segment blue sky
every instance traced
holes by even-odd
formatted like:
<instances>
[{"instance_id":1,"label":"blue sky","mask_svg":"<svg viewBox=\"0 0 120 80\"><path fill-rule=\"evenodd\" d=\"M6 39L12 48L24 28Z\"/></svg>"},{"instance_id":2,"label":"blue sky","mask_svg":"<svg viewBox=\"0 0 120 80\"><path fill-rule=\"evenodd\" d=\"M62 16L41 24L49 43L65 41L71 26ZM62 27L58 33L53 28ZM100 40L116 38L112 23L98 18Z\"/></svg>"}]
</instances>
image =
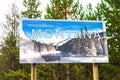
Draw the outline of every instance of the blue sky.
<instances>
[{"instance_id":1,"label":"blue sky","mask_svg":"<svg viewBox=\"0 0 120 80\"><path fill-rule=\"evenodd\" d=\"M34 30L37 34L40 29L42 31L40 32L44 33L46 29L46 31L48 36L54 35L56 34L56 30L58 30L61 35L62 31L66 31L69 30L73 32L75 31L79 31L80 32L82 28L82 31L86 30L85 29L85 25L88 31L102 31L103 29L103 22L101 21L74 21L70 20L72 21L66 20L35 20L31 19L29 20L23 19L22 22L22 28L25 33L28 37L32 39L33 38L32 35L32 30ZM43 33L42 35L43 39L44 38L44 34ZM65 36L67 33L64 33ZM51 29L52 33L50 31ZM75 33L70 33L73 34ZM73 35L72 38L74 37Z\"/></svg>"},{"instance_id":2,"label":"blue sky","mask_svg":"<svg viewBox=\"0 0 120 80\"><path fill-rule=\"evenodd\" d=\"M80 29L84 30L85 29L85 25L86 26L88 30L102 30L103 29L103 25L101 21L76 21L62 20L23 20L22 26L23 24L23 29L25 32L29 32L33 29L37 31L40 29L43 30L49 29L54 30L58 29L61 30L80 30Z\"/></svg>"}]
</instances>

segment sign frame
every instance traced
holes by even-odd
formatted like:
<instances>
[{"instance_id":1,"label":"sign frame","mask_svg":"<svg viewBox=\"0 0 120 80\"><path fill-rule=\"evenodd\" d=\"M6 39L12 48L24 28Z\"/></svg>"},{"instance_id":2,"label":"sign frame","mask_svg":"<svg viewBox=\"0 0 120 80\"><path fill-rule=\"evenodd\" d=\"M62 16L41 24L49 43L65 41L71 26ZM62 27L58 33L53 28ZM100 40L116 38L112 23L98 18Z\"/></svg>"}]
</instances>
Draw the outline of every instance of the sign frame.
<instances>
[{"instance_id":1,"label":"sign frame","mask_svg":"<svg viewBox=\"0 0 120 80\"><path fill-rule=\"evenodd\" d=\"M50 20L52 19L48 20L50 19L45 20L39 19L22 19L20 23L20 59L20 63L108 63L109 61L108 56L107 43L106 30L105 23L107 22L103 21L95 21L91 20L93 21L85 20L87 21L83 20L56 20L54 19ZM80 25L82 28L83 29L79 28L79 32L80 31L84 33L86 29L84 28L88 27L86 26L91 27L90 24L94 25L98 25L96 24L99 23L103 25L101 26L100 26L103 33L98 33L102 35L102 38L104 42L100 44L103 44L102 49L103 47L103 54L105 54L104 56L98 55L100 56L79 56L81 55L77 56L74 55L70 56L69 55L67 56L62 57L56 56L58 57L54 56L55 57L58 59L53 59L53 61L50 56L50 58L51 60L45 60L45 58L49 58L48 56L42 56L41 58L41 54L49 53L51 52L42 52L42 51L38 49L38 50L40 53L40 55L36 54L39 52L32 51L32 52L26 50L30 50L28 49L32 47L34 46L34 48L35 50L35 46L34 45L37 45L38 44L42 46L46 46L46 44L51 46L50 44L54 42L54 40L52 39L51 38L51 43L49 42L52 34L49 35L49 33L52 33L50 30L50 29L54 29L55 30L53 27L55 27L56 23L58 24L64 26L62 28L66 28L64 27L66 24L68 28L70 25L68 24L74 24L74 26L78 26L79 27L79 24L85 23L87 24L82 24L85 26L82 26ZM41 28L43 27L43 26L47 28L46 26L47 26L51 27L48 25L52 24L51 22L53 22L53 25L52 28L48 29L47 30L45 34L45 30L44 31L44 36L42 35L41 34L42 38L47 34L47 38L50 38L47 40L48 39L43 39L43 41L42 43L42 40L38 39L35 39L39 36L32 38L25 32L30 31L32 32L31 34L31 36L33 32L34 33L35 33L34 35L38 34L34 32L36 31L38 32L39 31L35 29L38 28ZM57 37L61 38L64 36L61 36L61 32L59 32ZM26 40L23 39L25 38L22 38L25 34L26 36ZM44 26L43 24L42 27L40 27L41 25L40 23L44 23ZM34 29L36 30L33 31L33 29L28 29L31 28L32 28L35 27ZM27 44L27 47L25 48L24 44ZM97 28L92 28L96 31ZM74 32L74 28L72 28L71 27L71 31L73 29ZM68 39L70 35L67 35L67 37ZM29 27L27 26L26 25L29 23ZM61 27L58 26L57 28L61 28L62 27L60 26ZM61 45L56 47L60 48ZM70 39L74 38L74 36L70 36L73 37L71 38ZM72 43L74 44L77 40ZM66 46L64 48L68 47L70 46ZM59 51L57 52L55 53L57 53L61 52ZM41 33L43 32L41 31L39 32ZM86 34L83 35L87 35L87 31ZM54 47L56 44L54 43ZM64 44L66 43L62 43L62 45ZM24 48L22 47L21 46L24 46ZM70 28L67 29L70 30ZM74 33L73 33L71 34L76 34ZM82 34L81 32L80 36ZM61 51L63 49L62 47ZM40 56L41 59L39 59ZM27 21L29 22L25 22L26 21ZM38 25L33 25L36 24ZM25 26L27 27L26 29ZM92 34L95 32L91 33ZM89 38L89 33L88 36ZM39 29L41 30L43 29ZM70 33L69 31L68 33ZM74 40L76 39L72 39ZM67 43L66 45L68 45ZM80 49L79 47L78 49ZM82 30L84 31L81 31ZM54 31L53 33L54 34ZM66 36L65 37L66 39ZM25 41L22 41L23 40ZM29 41L30 40L32 41ZM50 55L51 57L51 54ZM28 57L29 56L31 57ZM38 59L37 57L38 56Z\"/></svg>"}]
</instances>

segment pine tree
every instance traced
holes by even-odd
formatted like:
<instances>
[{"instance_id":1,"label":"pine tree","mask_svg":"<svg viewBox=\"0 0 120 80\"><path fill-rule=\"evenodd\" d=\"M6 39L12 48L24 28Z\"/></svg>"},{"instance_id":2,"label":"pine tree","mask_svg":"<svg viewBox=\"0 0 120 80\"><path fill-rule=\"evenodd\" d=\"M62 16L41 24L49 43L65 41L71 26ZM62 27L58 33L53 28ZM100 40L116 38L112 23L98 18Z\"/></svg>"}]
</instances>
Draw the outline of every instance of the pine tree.
<instances>
[{"instance_id":1,"label":"pine tree","mask_svg":"<svg viewBox=\"0 0 120 80\"><path fill-rule=\"evenodd\" d=\"M26 10L21 12L22 16L22 17L31 18L40 18L41 16L42 11L38 10L38 9L40 5L40 4L39 0L23 0L23 5L26 9Z\"/></svg>"},{"instance_id":2,"label":"pine tree","mask_svg":"<svg viewBox=\"0 0 120 80\"><path fill-rule=\"evenodd\" d=\"M104 14L106 22L107 21L106 25L107 29L107 36L109 37L108 42L109 50L109 54L113 55L118 57L120 57L120 40L119 42L120 38L120 31L119 33L120 27L120 17L119 19L120 15L120 5L119 7L120 1L114 0L108 0L110 1L106 0L105 1L107 6L108 3L108 7L102 9L104 9ZM114 62L115 64L116 60L114 60ZM113 63L113 60L111 60L112 61ZM117 58L119 59L120 59L120 58ZM117 62L116 64L118 64ZM104 4L105 6L105 3Z\"/></svg>"},{"instance_id":3,"label":"pine tree","mask_svg":"<svg viewBox=\"0 0 120 80\"><path fill-rule=\"evenodd\" d=\"M51 0L51 5L47 5L46 12L47 14L45 16L46 19L75 19L75 17L76 19L75 14L79 14L82 9L82 5L79 5L79 1L75 2L73 1L75 0Z\"/></svg>"},{"instance_id":4,"label":"pine tree","mask_svg":"<svg viewBox=\"0 0 120 80\"><path fill-rule=\"evenodd\" d=\"M82 19L84 14L82 12L82 8L83 10L81 3L80 5L79 1L76 1L76 2L73 0L51 0L51 5L47 5L46 12L47 14L45 16L46 19L64 19L62 20L71 19L80 19L78 18ZM71 76L75 74L71 74L72 71L71 70L73 65L72 64L68 65L70 64L57 64L53 66L57 67L53 70L58 73L55 74L57 78L57 80L65 80L67 77L67 79L71 77L73 77ZM78 16L81 15L83 16ZM65 76L66 75L68 76Z\"/></svg>"},{"instance_id":5,"label":"pine tree","mask_svg":"<svg viewBox=\"0 0 120 80\"><path fill-rule=\"evenodd\" d=\"M17 80L18 78L21 79L25 79L26 76L28 76L23 73L21 73L22 69L21 71L21 65L19 63L19 49L18 30L17 30L19 25L18 22L19 17L18 13L18 9L16 5L15 6L14 2L10 8L10 12L5 15L6 19L6 23L2 25L6 36L5 37L4 39L3 37L4 41L2 43L2 47L0 51L2 54L0 60L0 62L2 66L0 66L0 76L2 79L3 80Z\"/></svg>"},{"instance_id":6,"label":"pine tree","mask_svg":"<svg viewBox=\"0 0 120 80\"><path fill-rule=\"evenodd\" d=\"M97 9L97 15L100 20L105 20L106 22L107 35L108 39L107 38L108 43L108 47L109 59L109 64L104 64L99 66L101 67L99 71L103 73L101 75L100 73L100 78L103 79L111 79L116 80L120 78L119 76L120 68L117 66L120 66L119 62L120 60L120 40L119 42L120 38L120 17L119 19L120 15L120 5L119 7L120 1L116 0L102 0L102 3L100 4L98 4ZM110 74L106 74L110 72L111 72ZM111 71L112 69L112 73Z\"/></svg>"}]
</instances>

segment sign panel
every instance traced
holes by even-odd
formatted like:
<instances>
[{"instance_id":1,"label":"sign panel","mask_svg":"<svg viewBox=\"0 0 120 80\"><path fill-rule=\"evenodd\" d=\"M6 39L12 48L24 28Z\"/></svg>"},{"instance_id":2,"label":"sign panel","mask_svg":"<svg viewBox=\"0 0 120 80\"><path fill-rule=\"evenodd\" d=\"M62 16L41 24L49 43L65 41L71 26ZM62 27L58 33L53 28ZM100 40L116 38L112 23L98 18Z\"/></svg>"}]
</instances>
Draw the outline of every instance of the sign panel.
<instances>
[{"instance_id":1,"label":"sign panel","mask_svg":"<svg viewBox=\"0 0 120 80\"><path fill-rule=\"evenodd\" d=\"M106 35L105 22L103 21L76 21L70 20L72 21L66 20L48 20L30 19L24 19L21 21L20 38L20 63L107 63L108 61L108 53L107 48Z\"/></svg>"}]
</instances>

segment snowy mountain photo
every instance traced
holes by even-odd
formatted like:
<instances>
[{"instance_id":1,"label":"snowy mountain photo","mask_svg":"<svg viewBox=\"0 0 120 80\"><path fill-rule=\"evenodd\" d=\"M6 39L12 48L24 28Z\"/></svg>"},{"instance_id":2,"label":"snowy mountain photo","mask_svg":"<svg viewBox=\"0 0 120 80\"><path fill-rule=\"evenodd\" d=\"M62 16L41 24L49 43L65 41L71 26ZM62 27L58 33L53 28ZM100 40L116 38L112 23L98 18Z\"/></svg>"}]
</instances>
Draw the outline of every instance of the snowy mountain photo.
<instances>
[{"instance_id":1,"label":"snowy mountain photo","mask_svg":"<svg viewBox=\"0 0 120 80\"><path fill-rule=\"evenodd\" d=\"M34 22L34 20L32 24L27 24L30 22L25 23L25 21L23 21L23 27L20 31L20 63L65 63L84 62L107 62L108 60L107 55L108 55L105 50L106 50L106 33L102 26L103 23L101 22L80 22L76 22L58 21L56 24L56 21L49 21L54 23L53 24L48 21L37 21L40 23L33 24ZM64 28L65 25L73 26L75 26L71 28L67 27ZM56 27L59 25L58 24L63 26L61 27ZM77 25L75 24L72 23L77 23ZM93 29L92 26L95 26ZM81 59L85 59L85 61L83 60ZM78 25L79 23L79 27ZM69 23L71 24L68 24ZM84 24L86 25L83 25ZM25 25L27 26L24 26Z\"/></svg>"}]
</instances>

